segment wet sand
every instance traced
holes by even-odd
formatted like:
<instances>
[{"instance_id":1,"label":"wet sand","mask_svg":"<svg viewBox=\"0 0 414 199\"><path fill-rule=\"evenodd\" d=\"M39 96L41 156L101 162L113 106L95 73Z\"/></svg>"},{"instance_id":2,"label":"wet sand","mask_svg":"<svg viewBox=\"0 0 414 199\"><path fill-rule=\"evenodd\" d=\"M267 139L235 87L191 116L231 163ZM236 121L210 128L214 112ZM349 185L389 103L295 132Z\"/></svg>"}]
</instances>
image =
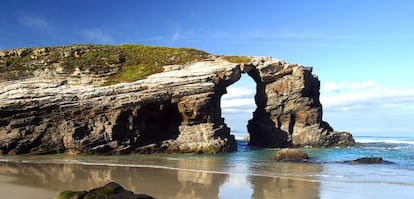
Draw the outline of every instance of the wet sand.
<instances>
[{"instance_id":1,"label":"wet sand","mask_svg":"<svg viewBox=\"0 0 414 199\"><path fill-rule=\"evenodd\" d=\"M271 159L274 154L274 150L258 150L242 148L240 152L224 154L207 155L181 154L166 154L107 156L80 155L70 156L61 154L36 156L34 155L0 156L0 198L55 198L60 191L67 190L89 190L103 185L111 181L117 182L127 189L137 193L144 193L162 199L167 198L252 198L256 199L277 198L293 199L298 198L339 198L343 199L356 198L411 198L414 194L414 170L412 166L412 145L402 145L402 149L397 149L388 150L388 143L385 147L375 148L327 149L305 149L314 157L325 163L276 163ZM356 165L332 163L339 159L352 159L369 154L384 154L392 161L398 164L372 165Z\"/></svg>"},{"instance_id":2,"label":"wet sand","mask_svg":"<svg viewBox=\"0 0 414 199\"><path fill-rule=\"evenodd\" d=\"M363 165L329 164L275 163L271 161L252 161L253 157L242 157L229 154L221 156L137 156L17 156L0 159L0 188L1 198L35 198L44 199L55 198L59 192L66 190L89 190L113 181L136 193L144 193L160 199L179 198L210 198L237 199L250 198L258 199L277 198L291 199L302 198L384 198L410 198L414 193L411 177L407 172L408 176L396 177L402 175L391 166L387 167L376 165L367 166ZM394 177L389 179L377 173L386 173Z\"/></svg>"},{"instance_id":3,"label":"wet sand","mask_svg":"<svg viewBox=\"0 0 414 199\"><path fill-rule=\"evenodd\" d=\"M53 191L43 188L34 187L29 185L21 184L16 184L16 183L19 179L2 175L0 175L0 188L1 198L14 199L22 199L26 198L37 199L42 199L55 198L56 195L57 197L58 191Z\"/></svg>"},{"instance_id":4,"label":"wet sand","mask_svg":"<svg viewBox=\"0 0 414 199\"><path fill-rule=\"evenodd\" d=\"M0 192L4 198L55 198L60 191L67 190L88 190L105 184L111 181L115 181L122 185L123 187L136 193L144 193L159 198L264 198L318 198L319 183L305 180L300 180L262 176L255 176L233 173L218 172L214 168L221 165L216 161L205 160L207 161L185 161L183 167L169 168L156 168L96 165L42 163L0 162ZM205 171L198 170L199 167L203 167ZM187 167L192 167L197 169L187 169Z\"/></svg>"}]
</instances>

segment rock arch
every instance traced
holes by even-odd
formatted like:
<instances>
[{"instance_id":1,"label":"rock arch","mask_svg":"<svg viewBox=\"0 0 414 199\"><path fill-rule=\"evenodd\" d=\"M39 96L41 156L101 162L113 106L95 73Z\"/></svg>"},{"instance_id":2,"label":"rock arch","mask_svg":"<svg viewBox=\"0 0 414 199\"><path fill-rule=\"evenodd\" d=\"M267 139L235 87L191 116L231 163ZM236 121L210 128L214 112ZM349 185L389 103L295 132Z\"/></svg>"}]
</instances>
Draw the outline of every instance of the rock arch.
<instances>
[{"instance_id":1,"label":"rock arch","mask_svg":"<svg viewBox=\"0 0 414 199\"><path fill-rule=\"evenodd\" d=\"M344 146L353 145L354 142L351 135L345 132L335 132L328 123L322 120L322 106L319 100L319 95L320 83L316 75L312 75L312 67L305 67L300 65L287 63L281 60L277 60L266 58L262 58L249 64L240 65L240 73L247 73L256 83L256 89L255 102L257 107L253 114L253 118L249 121L247 126L250 137L250 145L262 147L283 147L306 146L324 147L335 146ZM239 73L234 75L240 77Z\"/></svg>"},{"instance_id":2,"label":"rock arch","mask_svg":"<svg viewBox=\"0 0 414 199\"><path fill-rule=\"evenodd\" d=\"M72 77L64 76L57 76L26 79L13 82L0 82L0 89L0 116L0 153L10 154L23 153L56 153L63 152L111 154L117 153L194 152L212 153L234 151L237 146L235 140L221 115L220 101L228 86L240 79L242 73L247 73L257 83L257 93L255 97L257 108L247 126L251 137L250 145L268 147L314 146L318 147L345 146L353 145L354 141L350 133L336 132L322 119L322 106L319 100L319 80L312 72L312 68L264 57L252 57L251 62L243 64L231 63L219 57L212 57L211 59L182 65L166 66L164 72L152 75L143 80L105 87L95 87L84 85L64 85Z\"/></svg>"}]
</instances>

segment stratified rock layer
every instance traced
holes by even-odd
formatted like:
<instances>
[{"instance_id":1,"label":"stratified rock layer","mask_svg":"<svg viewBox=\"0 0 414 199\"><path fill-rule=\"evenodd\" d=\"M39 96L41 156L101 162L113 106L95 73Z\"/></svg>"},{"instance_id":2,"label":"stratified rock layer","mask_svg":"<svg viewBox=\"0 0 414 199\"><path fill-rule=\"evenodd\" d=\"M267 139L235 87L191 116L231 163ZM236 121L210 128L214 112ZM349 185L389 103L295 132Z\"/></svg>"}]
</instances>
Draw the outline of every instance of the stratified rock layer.
<instances>
[{"instance_id":1,"label":"stratified rock layer","mask_svg":"<svg viewBox=\"0 0 414 199\"><path fill-rule=\"evenodd\" d=\"M317 77L312 74L312 68L294 64L286 63L280 60L259 58L254 59L250 70L246 71L256 82L257 86L256 100L257 108L253 115L253 119L249 121L248 128L250 135L250 145L269 147L268 146L286 147L295 146L313 146L317 147L336 146L349 146L355 144L351 134L346 132L335 132L328 123L322 120L322 106L319 100L319 95L320 83Z\"/></svg>"},{"instance_id":2,"label":"stratified rock layer","mask_svg":"<svg viewBox=\"0 0 414 199\"><path fill-rule=\"evenodd\" d=\"M164 72L152 75L142 80L103 87L97 87L90 84L68 84L74 76L43 75L39 77L4 82L0 82L0 151L5 154L20 154L24 153L43 154L67 152L68 153L112 154L170 152L211 153L233 151L237 146L235 140L221 115L220 99L228 86L240 79L242 73L246 73L253 78L257 85L257 93L255 97L257 108L248 124L248 130L250 134L250 145L269 147L314 146L318 147L345 146L353 145L354 141L350 133L336 132L322 119L322 106L319 100L319 81L310 68L269 58L253 57L251 62L243 64L230 63L219 57L213 57L207 60L180 65L166 66ZM81 70L76 74L83 77Z\"/></svg>"}]
</instances>

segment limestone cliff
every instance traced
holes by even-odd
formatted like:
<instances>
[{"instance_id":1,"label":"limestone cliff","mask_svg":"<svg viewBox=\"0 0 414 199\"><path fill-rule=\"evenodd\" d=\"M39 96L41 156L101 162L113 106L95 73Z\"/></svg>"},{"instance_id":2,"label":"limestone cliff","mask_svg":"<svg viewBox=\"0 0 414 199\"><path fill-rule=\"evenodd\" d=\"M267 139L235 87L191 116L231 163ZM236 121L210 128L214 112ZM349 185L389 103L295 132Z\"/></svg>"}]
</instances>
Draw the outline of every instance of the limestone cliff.
<instances>
[{"instance_id":1,"label":"limestone cliff","mask_svg":"<svg viewBox=\"0 0 414 199\"><path fill-rule=\"evenodd\" d=\"M311 68L266 57L252 57L246 63L233 63L217 56L198 56L199 60L164 66L162 72L153 74L128 83L120 83L108 86L96 86L108 81L109 76L118 74L123 70L121 66L125 61L121 51L113 62L93 62L100 67L74 67L66 73L61 73L61 62L42 62L43 69L36 68L28 75L15 75L11 78L0 81L0 151L5 154L18 154L27 153L38 154L61 153L121 154L132 153L177 152L202 152L211 153L233 151L238 146L221 116L220 98L226 91L226 87L239 80L242 73L247 73L257 83L257 92L255 98L257 108L248 124L248 130L251 136L250 145L269 147L313 146L320 147L343 146L353 145L354 141L351 134L343 132L335 132L322 118L322 106L319 100L319 80L312 73ZM17 50L0 52L2 71L7 71L7 65L13 57L23 57ZM69 57L83 57L82 53L70 50ZM91 50L100 51L90 46L80 48L79 52ZM35 60L35 64L19 63L29 69L40 62ZM26 56L40 49L24 50ZM169 61L177 59L178 55L168 57ZM114 58L99 57L101 61ZM78 66L84 63L77 61Z\"/></svg>"}]
</instances>

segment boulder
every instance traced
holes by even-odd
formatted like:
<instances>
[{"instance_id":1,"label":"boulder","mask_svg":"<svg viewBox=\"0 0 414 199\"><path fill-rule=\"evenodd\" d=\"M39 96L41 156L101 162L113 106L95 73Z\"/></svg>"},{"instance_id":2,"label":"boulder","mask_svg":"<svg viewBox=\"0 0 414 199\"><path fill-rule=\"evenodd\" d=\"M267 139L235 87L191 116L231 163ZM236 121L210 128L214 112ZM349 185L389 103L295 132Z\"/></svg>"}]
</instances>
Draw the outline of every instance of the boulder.
<instances>
[{"instance_id":1,"label":"boulder","mask_svg":"<svg viewBox=\"0 0 414 199\"><path fill-rule=\"evenodd\" d=\"M382 159L384 158L380 157L362 157L364 158L359 158L354 160L346 161L345 162L345 163L354 164L393 164L393 162L388 161Z\"/></svg>"},{"instance_id":2,"label":"boulder","mask_svg":"<svg viewBox=\"0 0 414 199\"><path fill-rule=\"evenodd\" d=\"M309 160L309 158L308 154L296 149L292 149L286 148L287 149L282 149L277 152L273 155L273 160L277 161L278 162L303 162Z\"/></svg>"},{"instance_id":3,"label":"boulder","mask_svg":"<svg viewBox=\"0 0 414 199\"><path fill-rule=\"evenodd\" d=\"M60 193L57 197L57 199L87 199L91 198L98 199L119 199L123 198L134 199L152 199L154 198L150 196L145 194L136 194L130 191L125 190L123 187L118 184L114 182L110 182L102 187L97 188L87 191L64 191Z\"/></svg>"}]
</instances>

